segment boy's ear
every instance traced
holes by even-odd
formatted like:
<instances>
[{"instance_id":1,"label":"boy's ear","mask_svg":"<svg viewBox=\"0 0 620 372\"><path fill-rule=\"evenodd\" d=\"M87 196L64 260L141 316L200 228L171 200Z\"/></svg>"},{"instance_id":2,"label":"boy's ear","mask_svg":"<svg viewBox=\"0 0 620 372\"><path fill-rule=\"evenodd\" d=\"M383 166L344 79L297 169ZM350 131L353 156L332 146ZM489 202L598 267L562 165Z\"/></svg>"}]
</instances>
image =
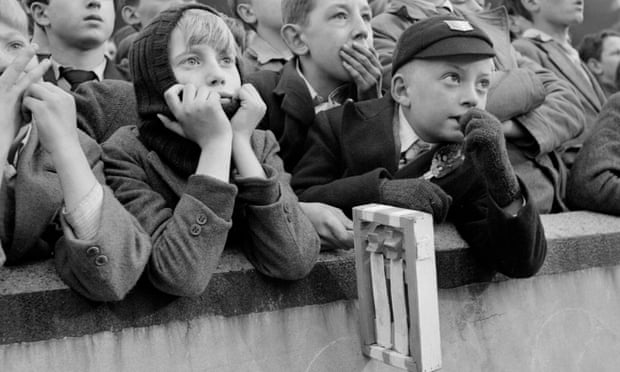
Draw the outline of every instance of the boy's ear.
<instances>
[{"instance_id":1,"label":"boy's ear","mask_svg":"<svg viewBox=\"0 0 620 372\"><path fill-rule=\"evenodd\" d=\"M601 66L600 61L594 58L590 58L586 63L588 67L593 74L596 75L601 75L603 71Z\"/></svg>"},{"instance_id":2,"label":"boy's ear","mask_svg":"<svg viewBox=\"0 0 620 372\"><path fill-rule=\"evenodd\" d=\"M404 107L409 107L411 103L407 88L407 83L403 75L398 71L393 77L392 75L390 92L394 101Z\"/></svg>"},{"instance_id":3,"label":"boy's ear","mask_svg":"<svg viewBox=\"0 0 620 372\"><path fill-rule=\"evenodd\" d=\"M49 18L47 13L48 5L44 3L35 1L31 4L30 9L33 19L34 23L41 27L48 27L50 24Z\"/></svg>"},{"instance_id":4,"label":"boy's ear","mask_svg":"<svg viewBox=\"0 0 620 372\"><path fill-rule=\"evenodd\" d=\"M309 51L308 47L304 39L302 31L301 26L294 24L284 24L281 29L281 35L287 45L292 52L296 55L306 55Z\"/></svg>"},{"instance_id":5,"label":"boy's ear","mask_svg":"<svg viewBox=\"0 0 620 372\"><path fill-rule=\"evenodd\" d=\"M138 14L137 13L135 7L129 5L125 5L121 10L121 16L124 22L129 25L135 25L140 23L141 21Z\"/></svg>"},{"instance_id":6,"label":"boy's ear","mask_svg":"<svg viewBox=\"0 0 620 372\"><path fill-rule=\"evenodd\" d=\"M257 19L252 7L251 4L245 3L241 3L237 5L236 12L238 16L245 24L255 26L257 22Z\"/></svg>"}]
</instances>

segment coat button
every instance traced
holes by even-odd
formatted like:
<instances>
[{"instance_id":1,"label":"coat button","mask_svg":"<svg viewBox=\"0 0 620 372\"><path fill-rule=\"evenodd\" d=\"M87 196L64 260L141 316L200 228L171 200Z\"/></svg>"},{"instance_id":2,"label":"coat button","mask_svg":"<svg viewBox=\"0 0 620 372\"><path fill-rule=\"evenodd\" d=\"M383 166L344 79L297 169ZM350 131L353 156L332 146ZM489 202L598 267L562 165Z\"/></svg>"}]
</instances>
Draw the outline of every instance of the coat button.
<instances>
[{"instance_id":1,"label":"coat button","mask_svg":"<svg viewBox=\"0 0 620 372\"><path fill-rule=\"evenodd\" d=\"M98 266L102 266L107 264L108 262L108 257L104 255L100 255L95 258L95 265Z\"/></svg>"},{"instance_id":2,"label":"coat button","mask_svg":"<svg viewBox=\"0 0 620 372\"><path fill-rule=\"evenodd\" d=\"M202 213L198 214L196 221L199 225L204 225L206 224L208 220L206 215Z\"/></svg>"},{"instance_id":3,"label":"coat button","mask_svg":"<svg viewBox=\"0 0 620 372\"><path fill-rule=\"evenodd\" d=\"M286 213L290 213L290 208L288 203L284 203L283 206L284 212Z\"/></svg>"},{"instance_id":4,"label":"coat button","mask_svg":"<svg viewBox=\"0 0 620 372\"><path fill-rule=\"evenodd\" d=\"M192 224L190 227L190 233L192 236L196 236L200 235L202 229L199 225L195 224Z\"/></svg>"},{"instance_id":5,"label":"coat button","mask_svg":"<svg viewBox=\"0 0 620 372\"><path fill-rule=\"evenodd\" d=\"M86 255L89 257L97 256L100 252L100 251L99 247L95 246L90 246L86 251Z\"/></svg>"}]
</instances>

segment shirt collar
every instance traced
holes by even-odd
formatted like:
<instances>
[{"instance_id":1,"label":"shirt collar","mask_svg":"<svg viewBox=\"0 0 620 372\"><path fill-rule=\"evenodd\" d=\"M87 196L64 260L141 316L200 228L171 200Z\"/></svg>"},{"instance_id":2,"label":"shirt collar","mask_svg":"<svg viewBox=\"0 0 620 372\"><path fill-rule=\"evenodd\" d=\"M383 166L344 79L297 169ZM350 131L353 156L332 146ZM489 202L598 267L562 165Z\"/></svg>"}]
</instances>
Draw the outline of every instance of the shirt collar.
<instances>
[{"instance_id":1,"label":"shirt collar","mask_svg":"<svg viewBox=\"0 0 620 372\"><path fill-rule=\"evenodd\" d=\"M269 42L256 33L251 36L249 43L247 47L255 52L257 60L260 64L265 64L273 60L290 60L293 56L292 52L289 50L282 52L273 47Z\"/></svg>"},{"instance_id":2,"label":"shirt collar","mask_svg":"<svg viewBox=\"0 0 620 372\"><path fill-rule=\"evenodd\" d=\"M21 151L26 145L31 136L32 127L32 123L23 126L18 132L16 137L17 141L14 142L16 149L11 160L10 164L17 168L17 165Z\"/></svg>"},{"instance_id":3,"label":"shirt collar","mask_svg":"<svg viewBox=\"0 0 620 372\"><path fill-rule=\"evenodd\" d=\"M335 107L342 105L348 98L349 86L348 84L344 84L331 91L326 100L321 99L322 103L319 104L314 107L315 113L317 113ZM311 97L314 102L320 97L317 91L316 91L305 77L301 70L299 60L296 60L296 70L299 75L305 83L307 87Z\"/></svg>"},{"instance_id":4,"label":"shirt collar","mask_svg":"<svg viewBox=\"0 0 620 372\"><path fill-rule=\"evenodd\" d=\"M405 116L402 106L399 105L398 111L399 119L399 137L401 146L400 147L400 151L401 153L406 151L420 138L415 132Z\"/></svg>"},{"instance_id":5,"label":"shirt collar","mask_svg":"<svg viewBox=\"0 0 620 372\"><path fill-rule=\"evenodd\" d=\"M105 57L102 62L98 65L94 67L91 71L93 71L99 80L100 81L104 79L104 72L106 67L107 61ZM60 69L61 65L56 61L52 58L50 58L50 59L52 63L52 69L53 69L56 80L60 80ZM67 66L65 67L69 67L71 66Z\"/></svg>"}]
</instances>

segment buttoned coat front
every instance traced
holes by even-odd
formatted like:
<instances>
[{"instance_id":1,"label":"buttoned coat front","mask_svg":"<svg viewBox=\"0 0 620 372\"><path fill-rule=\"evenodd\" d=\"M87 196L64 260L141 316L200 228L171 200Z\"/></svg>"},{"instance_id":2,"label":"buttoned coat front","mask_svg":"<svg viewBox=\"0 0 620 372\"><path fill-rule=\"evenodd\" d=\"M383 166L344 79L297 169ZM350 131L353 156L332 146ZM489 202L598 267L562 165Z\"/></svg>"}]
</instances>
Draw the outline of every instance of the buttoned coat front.
<instances>
[{"instance_id":1,"label":"buttoned coat front","mask_svg":"<svg viewBox=\"0 0 620 372\"><path fill-rule=\"evenodd\" d=\"M267 180L231 178L231 184L205 175L192 175L188 178L183 177L140 141L137 127L122 127L103 145L107 180L118 198L129 211L136 216L152 239L153 250L147 269L148 278L160 290L177 295L194 296L203 292L216 268L227 240L235 240L253 265L265 275L282 279L298 279L309 273L317 258L320 246L319 238L312 225L300 208L296 197L289 184L290 175L283 170L282 162L278 155L278 146L271 132L256 130L252 137L252 146L267 175Z\"/></svg>"}]
</instances>

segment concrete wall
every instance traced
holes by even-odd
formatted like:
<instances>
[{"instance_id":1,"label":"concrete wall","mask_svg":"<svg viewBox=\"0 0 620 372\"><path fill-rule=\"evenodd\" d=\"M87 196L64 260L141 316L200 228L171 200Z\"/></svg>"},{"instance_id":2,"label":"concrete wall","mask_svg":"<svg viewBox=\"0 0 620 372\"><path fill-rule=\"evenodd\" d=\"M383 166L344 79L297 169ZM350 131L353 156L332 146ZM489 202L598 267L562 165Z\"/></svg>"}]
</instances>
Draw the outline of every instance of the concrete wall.
<instances>
[{"instance_id":1,"label":"concrete wall","mask_svg":"<svg viewBox=\"0 0 620 372\"><path fill-rule=\"evenodd\" d=\"M117 332L105 332L79 337L0 346L0 372L37 371L154 371L209 371L228 372L239 371L300 372L399 371L377 361L365 359L360 352L356 301L350 300L231 317L205 316L188 321L141 328L130 328ZM618 371L620 365L620 266L597 268L527 279L478 284L440 290L439 301L444 371L504 371L509 372L546 371Z\"/></svg>"}]
</instances>

